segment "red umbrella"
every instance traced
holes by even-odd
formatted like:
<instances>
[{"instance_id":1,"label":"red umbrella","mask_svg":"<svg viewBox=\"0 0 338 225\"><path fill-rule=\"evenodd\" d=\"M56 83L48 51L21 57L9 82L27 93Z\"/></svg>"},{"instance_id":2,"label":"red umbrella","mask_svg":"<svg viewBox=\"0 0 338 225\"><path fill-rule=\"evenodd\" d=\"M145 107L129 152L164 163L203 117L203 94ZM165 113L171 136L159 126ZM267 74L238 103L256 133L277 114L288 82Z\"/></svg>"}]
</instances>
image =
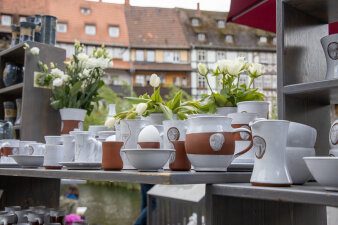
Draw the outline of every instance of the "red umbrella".
<instances>
[{"instance_id":1,"label":"red umbrella","mask_svg":"<svg viewBox=\"0 0 338 225\"><path fill-rule=\"evenodd\" d=\"M246 25L252 27L257 28L276 33L276 0L232 0L229 13L227 18L227 22L233 22L239 24ZM338 33L338 22L329 24L329 33L331 34Z\"/></svg>"}]
</instances>

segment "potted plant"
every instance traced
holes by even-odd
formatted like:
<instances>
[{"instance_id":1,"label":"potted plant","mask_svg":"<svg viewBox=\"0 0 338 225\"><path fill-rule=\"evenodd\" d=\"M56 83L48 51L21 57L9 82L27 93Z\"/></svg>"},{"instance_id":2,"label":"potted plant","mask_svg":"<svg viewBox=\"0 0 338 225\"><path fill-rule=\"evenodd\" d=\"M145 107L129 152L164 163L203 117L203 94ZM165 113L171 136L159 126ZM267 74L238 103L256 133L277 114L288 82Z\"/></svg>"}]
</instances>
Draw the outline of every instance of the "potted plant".
<instances>
[{"instance_id":1,"label":"potted plant","mask_svg":"<svg viewBox=\"0 0 338 225\"><path fill-rule=\"evenodd\" d=\"M98 91L104 84L102 78L105 73L105 69L112 66L112 58L108 56L108 54L104 46L94 50L90 55L84 54L84 45L81 45L77 40L74 45L75 49L75 53L71 59L65 62L65 70L63 71L59 69L57 65L52 62L49 66L41 61L39 59L38 64L41 71L34 73L34 78L35 86L42 87L46 87L52 89L51 106L55 109L60 111L62 123L62 129L61 134L66 134L75 129L76 128L83 128L83 122L86 114L90 115L94 107L93 103L97 103L100 99ZM29 50L29 45L26 44L25 49ZM32 48L31 53L36 52Z\"/></svg>"},{"instance_id":2,"label":"potted plant","mask_svg":"<svg viewBox=\"0 0 338 225\"><path fill-rule=\"evenodd\" d=\"M253 88L253 83L255 79L261 76L264 72L263 64L253 63L250 64L245 61L243 57L241 57L234 60L221 60L216 62L212 70L209 70L205 64L199 63L198 66L198 73L206 79L211 94L207 94L203 95L201 101L202 105L201 110L202 112L215 113L225 115L237 111L237 103L245 101L264 101L263 94L259 92L257 88ZM215 92L211 87L207 76L210 71L219 82L220 88ZM250 82L249 85L245 84L240 84L240 76L246 72L250 78Z\"/></svg>"}]
</instances>

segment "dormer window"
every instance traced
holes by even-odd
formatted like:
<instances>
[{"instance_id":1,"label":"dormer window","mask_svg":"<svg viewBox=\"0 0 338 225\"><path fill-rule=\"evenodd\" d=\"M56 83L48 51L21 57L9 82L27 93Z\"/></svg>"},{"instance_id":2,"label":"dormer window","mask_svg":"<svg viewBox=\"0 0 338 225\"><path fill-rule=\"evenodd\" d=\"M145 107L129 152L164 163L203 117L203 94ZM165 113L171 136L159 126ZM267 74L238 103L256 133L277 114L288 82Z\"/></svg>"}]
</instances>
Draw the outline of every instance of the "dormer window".
<instances>
[{"instance_id":1,"label":"dormer window","mask_svg":"<svg viewBox=\"0 0 338 225\"><path fill-rule=\"evenodd\" d=\"M259 43L264 44L268 43L267 42L267 37L263 36L262 35L259 39Z\"/></svg>"},{"instance_id":2,"label":"dormer window","mask_svg":"<svg viewBox=\"0 0 338 225\"><path fill-rule=\"evenodd\" d=\"M56 30L58 33L67 33L67 23L57 23Z\"/></svg>"},{"instance_id":3,"label":"dormer window","mask_svg":"<svg viewBox=\"0 0 338 225\"><path fill-rule=\"evenodd\" d=\"M197 34L198 41L205 41L206 40L206 36L205 33L198 33L198 36Z\"/></svg>"},{"instance_id":4,"label":"dormer window","mask_svg":"<svg viewBox=\"0 0 338 225\"><path fill-rule=\"evenodd\" d=\"M200 25L199 20L198 18L193 18L191 22L192 22L192 26L199 26Z\"/></svg>"},{"instance_id":5,"label":"dormer window","mask_svg":"<svg viewBox=\"0 0 338 225\"><path fill-rule=\"evenodd\" d=\"M223 20L218 20L217 23L218 28L222 28L220 29L225 28L225 21Z\"/></svg>"},{"instance_id":6,"label":"dormer window","mask_svg":"<svg viewBox=\"0 0 338 225\"><path fill-rule=\"evenodd\" d=\"M1 18L1 25L6 26L10 26L12 23L12 16L8 15L2 15Z\"/></svg>"},{"instance_id":7,"label":"dormer window","mask_svg":"<svg viewBox=\"0 0 338 225\"><path fill-rule=\"evenodd\" d=\"M85 34L92 36L96 35L96 26L94 25L85 25Z\"/></svg>"},{"instance_id":8,"label":"dormer window","mask_svg":"<svg viewBox=\"0 0 338 225\"><path fill-rule=\"evenodd\" d=\"M234 42L233 37L233 35L226 35L225 38L225 42L230 44Z\"/></svg>"},{"instance_id":9,"label":"dormer window","mask_svg":"<svg viewBox=\"0 0 338 225\"><path fill-rule=\"evenodd\" d=\"M88 8L81 8L81 14L85 15L89 15L91 12L92 11Z\"/></svg>"}]
</instances>

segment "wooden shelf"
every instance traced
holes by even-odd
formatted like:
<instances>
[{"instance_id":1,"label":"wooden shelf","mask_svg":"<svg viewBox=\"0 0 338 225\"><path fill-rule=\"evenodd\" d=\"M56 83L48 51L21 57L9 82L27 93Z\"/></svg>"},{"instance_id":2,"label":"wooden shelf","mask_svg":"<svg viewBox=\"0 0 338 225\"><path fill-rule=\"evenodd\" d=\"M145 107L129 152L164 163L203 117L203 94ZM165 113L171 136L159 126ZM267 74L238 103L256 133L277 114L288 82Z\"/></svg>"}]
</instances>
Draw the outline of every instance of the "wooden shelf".
<instances>
[{"instance_id":1,"label":"wooden shelf","mask_svg":"<svg viewBox=\"0 0 338 225\"><path fill-rule=\"evenodd\" d=\"M37 177L41 178L72 179L87 180L110 181L121 182L146 183L153 184L197 184L220 183L249 182L251 176L251 172L197 172L193 171L187 172L175 172L171 171L151 172L139 172L135 170L112 171L92 170L56 170L34 169L8 168L0 168L0 175L5 176Z\"/></svg>"},{"instance_id":2,"label":"wooden shelf","mask_svg":"<svg viewBox=\"0 0 338 225\"><path fill-rule=\"evenodd\" d=\"M22 65L23 65L25 53L25 50L23 49L24 43L19 43L21 44L18 44L13 47L12 47L0 52L0 56L2 60L3 61L15 64ZM28 42L26 43L30 44L33 42Z\"/></svg>"},{"instance_id":3,"label":"wooden shelf","mask_svg":"<svg viewBox=\"0 0 338 225\"><path fill-rule=\"evenodd\" d=\"M338 21L338 1L336 0L284 0L284 2L301 11L320 20L324 23L332 23Z\"/></svg>"},{"instance_id":4,"label":"wooden shelf","mask_svg":"<svg viewBox=\"0 0 338 225\"><path fill-rule=\"evenodd\" d=\"M20 95L22 94L23 84L24 83L21 83L17 84L3 88L0 89L0 94L11 95Z\"/></svg>"},{"instance_id":5,"label":"wooden shelf","mask_svg":"<svg viewBox=\"0 0 338 225\"><path fill-rule=\"evenodd\" d=\"M338 207L338 192L326 191L323 187L316 183L311 182L303 185L294 185L290 187L263 187L253 186L249 183L243 184L217 184L210 186L210 190L213 196L214 195L237 197L245 198L266 200L299 203L314 204L332 206Z\"/></svg>"},{"instance_id":6,"label":"wooden shelf","mask_svg":"<svg viewBox=\"0 0 338 225\"><path fill-rule=\"evenodd\" d=\"M298 98L310 98L315 101L320 102L324 104L337 104L338 102L338 79L335 79L331 80L325 80L316 82L288 85L283 87L283 93L286 95L294 96Z\"/></svg>"}]
</instances>

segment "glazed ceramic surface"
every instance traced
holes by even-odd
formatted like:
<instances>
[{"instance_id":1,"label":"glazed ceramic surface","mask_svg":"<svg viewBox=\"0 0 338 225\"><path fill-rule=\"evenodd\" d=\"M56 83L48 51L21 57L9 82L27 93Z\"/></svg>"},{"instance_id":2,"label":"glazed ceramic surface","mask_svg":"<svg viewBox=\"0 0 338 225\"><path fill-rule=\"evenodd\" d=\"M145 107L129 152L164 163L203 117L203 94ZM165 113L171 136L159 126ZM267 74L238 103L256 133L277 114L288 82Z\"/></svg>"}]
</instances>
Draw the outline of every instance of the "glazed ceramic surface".
<instances>
[{"instance_id":1,"label":"glazed ceramic surface","mask_svg":"<svg viewBox=\"0 0 338 225\"><path fill-rule=\"evenodd\" d=\"M75 152L74 161L77 162L100 162L101 160L100 155L101 147L101 143L95 139L94 134L90 132L80 131L74 131L70 134L75 136Z\"/></svg>"},{"instance_id":2,"label":"glazed ceramic surface","mask_svg":"<svg viewBox=\"0 0 338 225\"><path fill-rule=\"evenodd\" d=\"M44 161L44 156L25 155L24 155L12 155L8 157L12 157L17 163L17 164L23 168L37 168L42 166Z\"/></svg>"},{"instance_id":3,"label":"glazed ceramic surface","mask_svg":"<svg viewBox=\"0 0 338 225\"><path fill-rule=\"evenodd\" d=\"M255 156L255 160L254 167L250 182L254 185L269 186L288 186L292 183L291 178L288 171L286 163L286 149L287 137L289 126L290 121L278 120L266 120L264 121L258 121L251 125L252 132L254 145Z\"/></svg>"},{"instance_id":4,"label":"glazed ceramic surface","mask_svg":"<svg viewBox=\"0 0 338 225\"><path fill-rule=\"evenodd\" d=\"M232 113L236 113L237 111L237 107L217 107L216 112L217 115L228 116L228 114Z\"/></svg>"},{"instance_id":5,"label":"glazed ceramic surface","mask_svg":"<svg viewBox=\"0 0 338 225\"><path fill-rule=\"evenodd\" d=\"M269 102L263 101L243 101L245 102L240 102L236 105L238 105L238 112L257 113L257 117L259 118L263 118L268 119L269 111Z\"/></svg>"},{"instance_id":6,"label":"glazed ceramic surface","mask_svg":"<svg viewBox=\"0 0 338 225\"><path fill-rule=\"evenodd\" d=\"M103 131L107 131L108 129L108 128L102 125L91 125L93 126L89 126L88 131L93 133L95 136L95 137L99 136L99 132Z\"/></svg>"},{"instance_id":7,"label":"glazed ceramic surface","mask_svg":"<svg viewBox=\"0 0 338 225\"><path fill-rule=\"evenodd\" d=\"M174 147L171 141L185 141L186 135L187 125L187 121L183 120L165 120L164 122L163 120L164 132L163 130L164 136L163 140L164 148L169 149L174 149Z\"/></svg>"},{"instance_id":8,"label":"glazed ceramic surface","mask_svg":"<svg viewBox=\"0 0 338 225\"><path fill-rule=\"evenodd\" d=\"M61 136L63 147L64 145L63 160L61 161L66 162L70 162L74 161L75 155L75 137L72 135L63 135Z\"/></svg>"},{"instance_id":9,"label":"glazed ceramic surface","mask_svg":"<svg viewBox=\"0 0 338 225\"><path fill-rule=\"evenodd\" d=\"M288 147L295 147L312 148L315 146L317 135L317 131L313 127L303 124L294 122L290 122L288 133L287 144Z\"/></svg>"},{"instance_id":10,"label":"glazed ceramic surface","mask_svg":"<svg viewBox=\"0 0 338 225\"><path fill-rule=\"evenodd\" d=\"M233 129L231 126L231 118L224 116L203 116L188 119L187 121L188 125L185 146L188 157L195 170L200 171L225 171L234 158L247 152L252 146L252 141L250 146L240 152L235 155L235 134L238 132L246 132L251 138L251 134L250 130L243 128L239 128Z\"/></svg>"},{"instance_id":11,"label":"glazed ceramic surface","mask_svg":"<svg viewBox=\"0 0 338 225\"><path fill-rule=\"evenodd\" d=\"M102 161L102 168L105 170L121 170L123 167L123 162L121 156L121 149L124 143L122 142L113 141L111 142L103 142L102 145L103 150Z\"/></svg>"},{"instance_id":12,"label":"glazed ceramic surface","mask_svg":"<svg viewBox=\"0 0 338 225\"><path fill-rule=\"evenodd\" d=\"M17 151L16 154L23 155L33 155L34 151L34 149L32 148L30 148L30 144L33 144L37 142L34 141L20 141L19 146L19 148L15 149L14 153L15 155L15 151Z\"/></svg>"},{"instance_id":13,"label":"glazed ceramic surface","mask_svg":"<svg viewBox=\"0 0 338 225\"><path fill-rule=\"evenodd\" d=\"M337 34L332 34L324 37L320 39L325 54L327 65L327 69L326 78L324 78L328 80L330 79L334 79L338 78L338 34L336 33Z\"/></svg>"},{"instance_id":14,"label":"glazed ceramic surface","mask_svg":"<svg viewBox=\"0 0 338 225\"><path fill-rule=\"evenodd\" d=\"M286 161L288 170L293 184L303 184L309 180L311 174L306 165L304 159L303 161L303 157L314 156L315 156L315 149L313 148L288 147L286 147L286 148Z\"/></svg>"},{"instance_id":15,"label":"glazed ceramic surface","mask_svg":"<svg viewBox=\"0 0 338 225\"><path fill-rule=\"evenodd\" d=\"M338 148L338 120L335 120L332 124L330 129L329 136L329 141L331 149L336 148Z\"/></svg>"},{"instance_id":16,"label":"glazed ceramic surface","mask_svg":"<svg viewBox=\"0 0 338 225\"><path fill-rule=\"evenodd\" d=\"M43 166L46 167L57 168L57 167L61 168L62 166L58 163L62 161L63 157L63 153L64 147L61 145L52 145L46 144L45 147L44 163Z\"/></svg>"},{"instance_id":17,"label":"glazed ceramic surface","mask_svg":"<svg viewBox=\"0 0 338 225\"><path fill-rule=\"evenodd\" d=\"M61 136L46 136L44 137L45 139L46 144L59 145L63 144L62 143L62 141Z\"/></svg>"},{"instance_id":18,"label":"glazed ceramic surface","mask_svg":"<svg viewBox=\"0 0 338 225\"><path fill-rule=\"evenodd\" d=\"M315 179L320 185L324 186L325 189L331 191L338 191L338 178L337 174L332 171L338 171L338 157L304 157L305 162L308 168Z\"/></svg>"},{"instance_id":19,"label":"glazed ceramic surface","mask_svg":"<svg viewBox=\"0 0 338 225\"><path fill-rule=\"evenodd\" d=\"M330 149L329 152L329 156L334 157L338 157L338 148L334 148L336 149Z\"/></svg>"},{"instance_id":20,"label":"glazed ceramic surface","mask_svg":"<svg viewBox=\"0 0 338 225\"><path fill-rule=\"evenodd\" d=\"M32 152L32 155L37 156L43 156L44 154L45 149L44 144L40 143L31 143L25 146L30 150L27 150Z\"/></svg>"},{"instance_id":21,"label":"glazed ceramic surface","mask_svg":"<svg viewBox=\"0 0 338 225\"><path fill-rule=\"evenodd\" d=\"M166 118L164 114L162 113L152 113L147 117L143 117L143 119L150 122L150 124L155 125L162 125L162 122L167 119Z\"/></svg>"},{"instance_id":22,"label":"glazed ceramic surface","mask_svg":"<svg viewBox=\"0 0 338 225\"><path fill-rule=\"evenodd\" d=\"M183 141L172 141L172 143L174 146L175 151L171 156L169 160L170 164L169 166L171 170L176 171L189 171L191 168L191 164L187 156L185 148L185 142Z\"/></svg>"},{"instance_id":23,"label":"glazed ceramic surface","mask_svg":"<svg viewBox=\"0 0 338 225\"><path fill-rule=\"evenodd\" d=\"M169 149L141 149L143 150L137 149L126 149L122 150L126 155L131 164L137 169L141 171L157 171L160 169L162 169L165 164L168 160L171 155L174 151L175 150Z\"/></svg>"},{"instance_id":24,"label":"glazed ceramic surface","mask_svg":"<svg viewBox=\"0 0 338 225\"><path fill-rule=\"evenodd\" d=\"M61 134L68 134L72 131L76 129L83 130L83 122L85 118L87 111L82 109L70 108L62 108L64 109L60 109L60 114L62 122L61 129Z\"/></svg>"},{"instance_id":25,"label":"glazed ceramic surface","mask_svg":"<svg viewBox=\"0 0 338 225\"><path fill-rule=\"evenodd\" d=\"M20 141L15 139L2 139L4 140L0 140L1 146L1 156L0 160L1 164L16 164L15 160L12 158L8 157L9 155L18 154L18 149Z\"/></svg>"}]
</instances>

